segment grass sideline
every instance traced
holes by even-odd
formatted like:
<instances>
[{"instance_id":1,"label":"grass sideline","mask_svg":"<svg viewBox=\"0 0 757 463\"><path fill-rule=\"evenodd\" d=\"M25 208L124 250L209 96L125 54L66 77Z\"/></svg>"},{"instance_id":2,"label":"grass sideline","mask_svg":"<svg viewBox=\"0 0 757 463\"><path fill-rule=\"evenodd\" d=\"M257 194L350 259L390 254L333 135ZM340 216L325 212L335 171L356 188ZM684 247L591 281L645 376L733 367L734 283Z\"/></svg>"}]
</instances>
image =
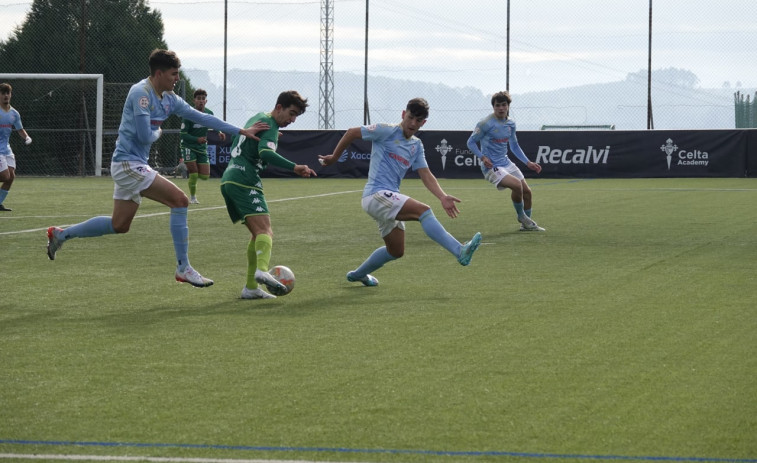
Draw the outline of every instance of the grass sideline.
<instances>
[{"instance_id":1,"label":"grass sideline","mask_svg":"<svg viewBox=\"0 0 757 463\"><path fill-rule=\"evenodd\" d=\"M166 207L145 199L128 235L69 241L51 263L45 255L44 229L112 212L110 178L18 178L6 202L15 211L0 215L0 257L3 284L0 305L0 452L382 462L519 461L649 459L757 459L757 335L757 225L754 218L757 184L754 179L531 180L535 198L534 217L547 233L519 233L509 197L478 180L439 180L447 192L461 199L461 217L451 221L418 180L404 180L402 191L430 204L446 228L462 242L480 230L484 240L469 267L461 267L450 254L424 236L418 223L408 223L405 257L374 273L381 285L371 289L346 282L345 274L381 244L374 223L359 207L363 180L308 179L264 179L275 234L272 263L292 267L298 279L293 294L270 301L238 300L245 279L246 228L229 223L216 178L199 184L200 205L190 206L190 258L194 267L217 282L212 288L198 289L173 282L174 260ZM69 442L146 444L142 446L73 445Z\"/></svg>"}]
</instances>

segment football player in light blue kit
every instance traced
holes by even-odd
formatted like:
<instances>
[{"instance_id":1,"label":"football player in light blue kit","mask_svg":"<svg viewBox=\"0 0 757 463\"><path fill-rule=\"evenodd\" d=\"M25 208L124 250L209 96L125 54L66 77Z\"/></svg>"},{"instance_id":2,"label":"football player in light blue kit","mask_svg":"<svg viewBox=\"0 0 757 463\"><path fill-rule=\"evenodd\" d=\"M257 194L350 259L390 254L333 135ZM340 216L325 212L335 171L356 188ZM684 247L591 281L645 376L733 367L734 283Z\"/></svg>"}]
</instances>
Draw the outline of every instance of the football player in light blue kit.
<instances>
[{"instance_id":1,"label":"football player in light blue kit","mask_svg":"<svg viewBox=\"0 0 757 463\"><path fill-rule=\"evenodd\" d=\"M10 84L3 82L0 86L0 193L0 211L12 211L3 204L8 194L15 177L15 166L16 168L15 156L10 146L10 137L13 130L16 130L21 137L25 140L26 145L31 144L32 140L24 130L19 112L11 106L10 102L12 97L12 88Z\"/></svg>"},{"instance_id":2,"label":"football player in light blue kit","mask_svg":"<svg viewBox=\"0 0 757 463\"><path fill-rule=\"evenodd\" d=\"M508 147L530 170L541 173L541 166L534 162L530 162L517 142L515 122L508 117L511 97L507 91L495 93L492 97L491 102L494 112L479 122L467 142L468 148L479 158L483 176L499 190L512 189L511 197L518 219L521 224L520 231L546 231L531 219L532 205L532 193L521 171L508 157Z\"/></svg>"},{"instance_id":3,"label":"football player in light blue kit","mask_svg":"<svg viewBox=\"0 0 757 463\"><path fill-rule=\"evenodd\" d=\"M321 164L327 166L337 162L345 150L357 139L371 140L372 144L368 181L363 192L362 207L377 223L385 245L377 249L356 269L347 273L347 281L360 282L367 286L378 286L378 280L370 274L388 262L403 257L405 244L405 221L419 221L424 231L428 236L455 256L461 265L468 265L481 240L481 233L476 233L470 241L462 244L444 229L429 206L399 192L400 182L410 168L417 172L425 187L440 200L447 214L453 219L460 213L455 203L461 200L445 193L427 165L422 142L415 135L425 123L428 116L429 106L425 99L416 98L409 101L406 108L402 113L402 121L399 125L383 124L350 128L338 143L332 154L318 157Z\"/></svg>"},{"instance_id":4,"label":"football player in light blue kit","mask_svg":"<svg viewBox=\"0 0 757 463\"><path fill-rule=\"evenodd\" d=\"M204 277L191 267L188 258L188 233L187 218L188 198L178 186L160 175L148 165L150 147L161 135L161 123L172 114L185 118L223 132L235 133L254 138L257 132L268 128L267 124L257 124L249 128L241 129L213 116L196 110L173 92L174 86L179 79L180 60L173 51L157 49L151 53L149 60L150 76L131 87L125 102L117 141L111 165L111 175L115 183L113 212L111 217L103 216L93 218L65 229L50 226L47 231L48 241L47 252L50 260L54 260L57 252L67 239L93 237L110 234L128 232L132 221L140 205L142 196L164 204L170 208L169 223L177 261L175 276L176 281L189 283L199 288L212 285L213 281Z\"/></svg>"}]
</instances>

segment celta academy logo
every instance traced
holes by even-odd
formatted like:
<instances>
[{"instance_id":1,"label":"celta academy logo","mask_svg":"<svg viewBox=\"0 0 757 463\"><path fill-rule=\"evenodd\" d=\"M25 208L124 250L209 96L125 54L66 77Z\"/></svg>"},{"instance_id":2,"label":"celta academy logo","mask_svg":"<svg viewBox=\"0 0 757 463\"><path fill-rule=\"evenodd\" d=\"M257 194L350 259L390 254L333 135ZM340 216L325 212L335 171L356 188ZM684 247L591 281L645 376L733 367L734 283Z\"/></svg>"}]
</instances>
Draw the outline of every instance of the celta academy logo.
<instances>
[{"instance_id":1,"label":"celta academy logo","mask_svg":"<svg viewBox=\"0 0 757 463\"><path fill-rule=\"evenodd\" d=\"M442 168L444 171L446 164L446 155L452 151L453 147L449 145L446 139L442 139L439 145L435 146L435 150L440 153L441 157Z\"/></svg>"},{"instance_id":2,"label":"celta academy logo","mask_svg":"<svg viewBox=\"0 0 757 463\"><path fill-rule=\"evenodd\" d=\"M678 146L672 143L674 142L670 138L666 140L666 143L659 148L665 153L667 162L668 169L669 171L671 167L672 155L678 148Z\"/></svg>"},{"instance_id":3,"label":"celta academy logo","mask_svg":"<svg viewBox=\"0 0 757 463\"><path fill-rule=\"evenodd\" d=\"M675 144L671 138L667 138L665 144L661 145L660 149L665 155L669 171L672 165L681 166L700 166L707 167L709 164L709 153L705 151L697 150L696 149L689 151L686 149L679 149L678 145Z\"/></svg>"}]
</instances>

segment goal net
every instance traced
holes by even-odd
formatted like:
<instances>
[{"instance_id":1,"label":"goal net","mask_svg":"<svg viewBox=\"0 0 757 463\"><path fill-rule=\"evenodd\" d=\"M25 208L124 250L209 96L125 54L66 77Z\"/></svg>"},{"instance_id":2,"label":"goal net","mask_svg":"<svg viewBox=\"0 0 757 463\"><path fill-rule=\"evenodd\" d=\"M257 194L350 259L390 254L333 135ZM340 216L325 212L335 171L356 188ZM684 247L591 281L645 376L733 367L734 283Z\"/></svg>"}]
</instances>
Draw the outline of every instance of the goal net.
<instances>
[{"instance_id":1,"label":"goal net","mask_svg":"<svg viewBox=\"0 0 757 463\"><path fill-rule=\"evenodd\" d=\"M103 96L104 90L102 74L16 74L0 73L0 82L8 82L12 87L11 105L19 111L24 128L34 141L31 145L25 147L20 137L14 135L10 137L11 146L16 156L17 171L18 175L41 176L102 176L103 130Z\"/></svg>"}]
</instances>

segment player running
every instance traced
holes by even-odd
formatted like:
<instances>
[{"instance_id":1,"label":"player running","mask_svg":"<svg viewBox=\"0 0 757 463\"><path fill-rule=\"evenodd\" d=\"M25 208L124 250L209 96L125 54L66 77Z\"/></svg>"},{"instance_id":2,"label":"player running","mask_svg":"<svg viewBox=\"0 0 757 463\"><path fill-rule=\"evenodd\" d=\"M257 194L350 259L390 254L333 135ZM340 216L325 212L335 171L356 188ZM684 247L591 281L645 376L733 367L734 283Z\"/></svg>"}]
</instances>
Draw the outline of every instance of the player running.
<instances>
[{"instance_id":1,"label":"player running","mask_svg":"<svg viewBox=\"0 0 757 463\"><path fill-rule=\"evenodd\" d=\"M47 253L50 260L54 260L57 252L66 241L73 238L97 237L115 233L127 233L139 207L143 197L162 203L170 208L169 224L177 262L175 277L176 281L189 283L196 287L206 287L212 285L214 281L204 277L191 267L188 256L188 229L187 220L188 198L178 186L160 175L148 165L151 145L161 136L161 123L174 114L220 131L235 133L254 138L256 133L267 128L267 124L261 123L242 130L213 116L197 111L172 91L179 78L180 60L173 51L157 49L151 53L149 60L150 76L132 86L126 98L111 166L111 175L115 183L113 212L111 217L99 216L67 228L50 227L47 231L48 242Z\"/></svg>"},{"instance_id":2,"label":"player running","mask_svg":"<svg viewBox=\"0 0 757 463\"><path fill-rule=\"evenodd\" d=\"M180 134L181 136L181 152L183 161L187 168L188 174L188 184L190 195L190 204L200 204L196 197L196 192L198 180L207 180L210 176L210 167L207 142L208 127L185 118L182 122ZM207 92L203 89L197 89L194 93L194 106L198 111L213 115L212 111L206 107L207 97ZM218 132L219 139L223 142L227 136L222 132Z\"/></svg>"},{"instance_id":3,"label":"player running","mask_svg":"<svg viewBox=\"0 0 757 463\"><path fill-rule=\"evenodd\" d=\"M428 102L422 98L416 98L409 101L402 115L402 121L398 124L381 124L350 128L338 143L331 155L318 156L322 165L327 166L336 163L342 154L357 139L371 140L372 144L368 181L363 192L362 207L377 222L385 245L377 249L356 269L347 273L347 281L360 282L366 286L378 286L378 280L370 274L388 262L404 256L405 238L405 221L419 221L426 234L456 257L461 265L468 266L481 240L481 233L476 233L470 241L462 244L446 231L429 206L399 192L400 182L410 168L416 171L427 189L438 198L447 214L453 219L460 213L455 203L461 200L445 193L430 170L426 161L422 142L415 135L425 123L429 112Z\"/></svg>"},{"instance_id":4,"label":"player running","mask_svg":"<svg viewBox=\"0 0 757 463\"><path fill-rule=\"evenodd\" d=\"M539 164L529 161L517 141L515 121L508 117L511 97L507 90L493 94L491 101L494 112L479 122L467 142L468 148L479 158L482 172L486 180L496 186L498 190L512 189L511 198L517 214L517 220L521 223L520 231L546 231L531 219L532 207L532 193L522 172L508 157L508 148L531 170L540 173L542 168Z\"/></svg>"},{"instance_id":5,"label":"player running","mask_svg":"<svg viewBox=\"0 0 757 463\"><path fill-rule=\"evenodd\" d=\"M3 82L0 86L0 183L0 211L13 211L3 204L8 194L15 177L15 169L16 167L15 156L10 146L10 135L15 129L24 140L26 145L31 144L32 140L24 129L19 112L11 106L10 102L12 97L12 85Z\"/></svg>"}]
</instances>

